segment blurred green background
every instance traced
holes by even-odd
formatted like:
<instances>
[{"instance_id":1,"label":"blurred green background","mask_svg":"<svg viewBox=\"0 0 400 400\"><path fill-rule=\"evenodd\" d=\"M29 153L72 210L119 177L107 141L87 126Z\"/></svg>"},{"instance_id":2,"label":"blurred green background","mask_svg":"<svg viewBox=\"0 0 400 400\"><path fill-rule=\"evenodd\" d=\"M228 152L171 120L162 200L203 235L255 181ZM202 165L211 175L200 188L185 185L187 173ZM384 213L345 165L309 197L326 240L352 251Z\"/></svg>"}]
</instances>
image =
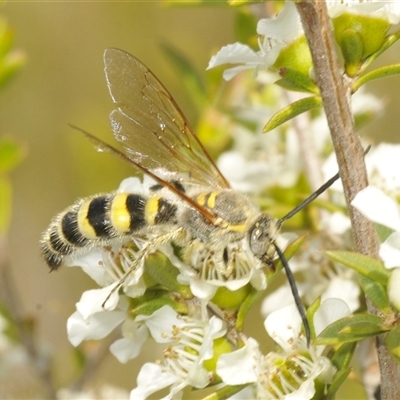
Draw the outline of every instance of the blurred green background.
<instances>
[{"instance_id":1,"label":"blurred green background","mask_svg":"<svg viewBox=\"0 0 400 400\"><path fill-rule=\"evenodd\" d=\"M35 322L38 340L44 348L55 353L56 381L59 385L67 385L76 377L66 330L66 320L75 310L75 305L84 290L96 287L82 271L67 267L50 275L40 257L38 241L41 233L47 226L54 215L73 203L76 198L116 189L123 178L132 174L132 169L108 155L98 154L89 143L70 128L67 123L75 124L111 142L108 115L112 108L103 73L102 53L106 47L118 47L140 58L164 82L195 127L195 111L189 95L160 47L162 43L172 44L187 56L205 76L209 59L221 46L236 41L233 34L234 12L226 7L194 8L167 8L160 2L60 2L54 1L42 2L28 1L23 3L10 1L0 11L15 32L15 46L27 52L27 63L20 74L0 93L0 135L9 134L21 140L28 149L27 158L12 176L14 188L14 206L9 239L9 254L13 274L23 307ZM400 78L389 78L368 87L387 104L385 118L379 118L364 129L379 140L399 141L398 106L400 102ZM141 359L130 362L129 367L121 365L110 355L103 364L96 379L129 389L135 386L137 370L136 366L141 364ZM384 62L398 62L399 47L397 43ZM27 385L26 375L15 376L15 385Z\"/></svg>"}]
</instances>

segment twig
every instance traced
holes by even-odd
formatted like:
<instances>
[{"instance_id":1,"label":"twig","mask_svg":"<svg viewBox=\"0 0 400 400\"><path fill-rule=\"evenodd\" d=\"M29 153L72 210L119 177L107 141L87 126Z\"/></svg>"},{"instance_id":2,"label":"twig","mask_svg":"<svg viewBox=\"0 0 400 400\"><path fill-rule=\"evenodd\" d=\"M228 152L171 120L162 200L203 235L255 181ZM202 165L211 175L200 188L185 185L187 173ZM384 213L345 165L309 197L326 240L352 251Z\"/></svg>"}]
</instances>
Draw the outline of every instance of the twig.
<instances>
[{"instance_id":1,"label":"twig","mask_svg":"<svg viewBox=\"0 0 400 400\"><path fill-rule=\"evenodd\" d=\"M296 4L310 48L313 61L316 82L319 87L337 159L352 226L352 232L356 250L363 254L378 258L379 243L373 225L350 205L356 194L368 185L362 146L356 133L354 122L350 108L350 82L345 82L343 77L340 73L340 67L335 49L335 45L325 2L317 0L303 0ZM395 399L400 398L400 366L396 364L386 349L382 335L377 340L378 354L381 372L381 389L382 399ZM367 300L368 311L372 314L377 315L379 311Z\"/></svg>"},{"instance_id":2,"label":"twig","mask_svg":"<svg viewBox=\"0 0 400 400\"><path fill-rule=\"evenodd\" d=\"M1 300L9 313L10 318L17 331L21 345L23 346L28 356L31 365L34 371L40 379L46 394L46 398L52 399L56 399L56 391L52 380L50 359L38 350L34 337L34 333L28 325L24 316L22 307L20 303L14 283L11 277L9 264L6 249L6 239L0 235L0 286Z\"/></svg>"}]
</instances>

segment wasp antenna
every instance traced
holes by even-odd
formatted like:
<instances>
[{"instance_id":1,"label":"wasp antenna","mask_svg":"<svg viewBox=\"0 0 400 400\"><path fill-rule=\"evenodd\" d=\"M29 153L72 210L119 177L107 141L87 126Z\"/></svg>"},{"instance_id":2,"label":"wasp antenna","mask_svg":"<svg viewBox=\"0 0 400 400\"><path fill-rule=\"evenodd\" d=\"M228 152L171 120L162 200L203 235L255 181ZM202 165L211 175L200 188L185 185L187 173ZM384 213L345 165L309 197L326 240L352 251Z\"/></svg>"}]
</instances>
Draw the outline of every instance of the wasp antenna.
<instances>
[{"instance_id":1,"label":"wasp antenna","mask_svg":"<svg viewBox=\"0 0 400 400\"><path fill-rule=\"evenodd\" d=\"M303 201L286 215L277 221L277 224L278 228L281 227L282 223L287 220L289 219L300 211L313 201L330 187L335 181L339 179L339 172L338 172L324 184L307 198ZM364 156L368 153L371 148L370 144L364 151Z\"/></svg>"},{"instance_id":2,"label":"wasp antenna","mask_svg":"<svg viewBox=\"0 0 400 400\"><path fill-rule=\"evenodd\" d=\"M278 220L277 225L278 223L278 227L280 227L284 221L288 220L304 208L313 201L330 187L335 181L339 179L339 173L337 173L318 189L287 214L285 216Z\"/></svg>"},{"instance_id":3,"label":"wasp antenna","mask_svg":"<svg viewBox=\"0 0 400 400\"><path fill-rule=\"evenodd\" d=\"M279 247L274 243L273 243L276 251L286 273L287 277L291 290L295 303L297 309L299 313L304 327L307 344L309 348L311 339L311 334L309 324L306 315L305 309L300 298L296 284L295 279L287 261L283 253Z\"/></svg>"}]
</instances>

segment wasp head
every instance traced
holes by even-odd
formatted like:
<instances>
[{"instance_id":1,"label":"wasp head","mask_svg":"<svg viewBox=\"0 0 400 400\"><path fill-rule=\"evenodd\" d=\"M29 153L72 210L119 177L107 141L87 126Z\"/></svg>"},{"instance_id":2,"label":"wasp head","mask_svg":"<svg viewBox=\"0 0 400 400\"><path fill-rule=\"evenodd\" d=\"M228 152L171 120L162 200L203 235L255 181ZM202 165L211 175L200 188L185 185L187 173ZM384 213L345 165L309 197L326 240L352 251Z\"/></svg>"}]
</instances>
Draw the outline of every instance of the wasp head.
<instances>
[{"instance_id":1,"label":"wasp head","mask_svg":"<svg viewBox=\"0 0 400 400\"><path fill-rule=\"evenodd\" d=\"M252 226L249 232L249 241L250 247L255 256L260 259L264 263L270 265L274 257L276 251L275 248L274 243L278 229L277 221L273 218L267 214L261 214Z\"/></svg>"}]
</instances>

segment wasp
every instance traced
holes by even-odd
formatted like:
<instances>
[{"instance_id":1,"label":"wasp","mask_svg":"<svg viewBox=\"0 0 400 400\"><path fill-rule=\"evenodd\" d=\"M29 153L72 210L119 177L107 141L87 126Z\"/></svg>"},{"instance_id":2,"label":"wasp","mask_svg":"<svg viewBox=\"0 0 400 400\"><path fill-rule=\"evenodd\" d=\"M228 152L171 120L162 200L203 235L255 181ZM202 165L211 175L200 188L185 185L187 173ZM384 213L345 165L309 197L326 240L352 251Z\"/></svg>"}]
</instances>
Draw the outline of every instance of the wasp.
<instances>
[{"instance_id":1,"label":"wasp","mask_svg":"<svg viewBox=\"0 0 400 400\"><path fill-rule=\"evenodd\" d=\"M304 311L298 295L293 276L276 241L280 225L319 195L338 178L338 174L281 220L259 210L245 195L233 190L197 137L169 92L150 70L136 58L122 50L111 48L104 52L105 74L109 91L115 108L110 115L111 126L115 138L122 146L123 152L109 145L87 132L79 130L86 136L102 151L110 152L125 160L154 181L147 194L117 192L80 199L55 217L46 231L42 234L41 247L43 257L52 271L58 268L68 259L114 240L125 240L131 238L140 238L147 242L142 251L142 259L163 243L175 242L184 249L183 261L194 264L195 254L203 254L203 258L212 253L212 259L218 269L227 275L233 271L236 258L234 253L243 243L251 253L255 263L261 263L270 269L277 254L282 260L309 338L309 330Z\"/></svg>"}]
</instances>

